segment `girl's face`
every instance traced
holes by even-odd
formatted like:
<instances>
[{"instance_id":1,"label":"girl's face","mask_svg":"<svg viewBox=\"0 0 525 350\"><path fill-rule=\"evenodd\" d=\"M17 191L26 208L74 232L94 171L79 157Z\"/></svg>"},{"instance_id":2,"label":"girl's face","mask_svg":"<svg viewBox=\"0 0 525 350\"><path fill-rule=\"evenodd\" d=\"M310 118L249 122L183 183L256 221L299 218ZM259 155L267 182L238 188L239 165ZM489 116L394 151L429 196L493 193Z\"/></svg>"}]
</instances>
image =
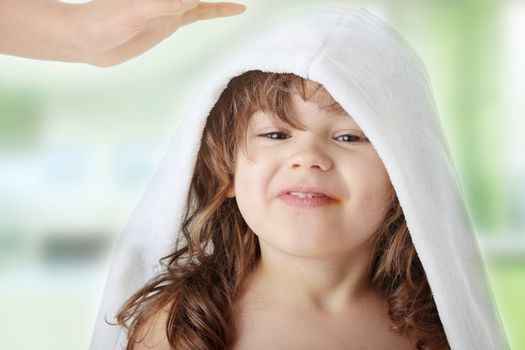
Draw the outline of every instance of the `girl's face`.
<instances>
[{"instance_id":1,"label":"girl's face","mask_svg":"<svg viewBox=\"0 0 525 350\"><path fill-rule=\"evenodd\" d=\"M256 112L251 118L247 132L247 156L240 150L237 155L235 172L234 193L240 211L249 227L256 233L262 246L268 246L287 254L304 257L325 257L347 253L366 248L366 241L373 233L386 213L392 189L387 172L377 153L358 126L347 114L336 114L320 109L315 101L303 101L299 95L293 94L292 106L300 122L306 126L305 132L287 125L276 125L271 116L262 112ZM322 192L332 197L300 198L293 194L286 194L294 189L298 192Z\"/></svg>"}]
</instances>

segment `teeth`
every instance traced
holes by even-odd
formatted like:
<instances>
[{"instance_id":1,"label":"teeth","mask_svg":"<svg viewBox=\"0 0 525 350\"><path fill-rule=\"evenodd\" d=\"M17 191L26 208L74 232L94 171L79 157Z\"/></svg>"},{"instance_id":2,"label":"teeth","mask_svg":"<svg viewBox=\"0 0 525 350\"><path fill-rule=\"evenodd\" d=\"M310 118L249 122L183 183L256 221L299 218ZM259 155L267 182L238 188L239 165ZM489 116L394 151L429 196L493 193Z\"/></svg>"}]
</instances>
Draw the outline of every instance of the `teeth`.
<instances>
[{"instance_id":1,"label":"teeth","mask_svg":"<svg viewBox=\"0 0 525 350\"><path fill-rule=\"evenodd\" d=\"M309 198L325 196L322 194L304 193L301 192L290 192L290 194L300 198Z\"/></svg>"}]
</instances>

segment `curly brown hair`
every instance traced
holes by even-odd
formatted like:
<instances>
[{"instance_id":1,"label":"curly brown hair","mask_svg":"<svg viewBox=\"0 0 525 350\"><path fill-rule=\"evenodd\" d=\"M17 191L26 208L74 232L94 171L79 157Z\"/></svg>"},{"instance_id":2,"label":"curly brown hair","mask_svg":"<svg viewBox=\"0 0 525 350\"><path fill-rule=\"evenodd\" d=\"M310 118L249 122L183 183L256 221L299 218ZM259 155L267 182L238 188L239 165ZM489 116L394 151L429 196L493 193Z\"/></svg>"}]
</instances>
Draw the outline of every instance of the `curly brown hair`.
<instances>
[{"instance_id":1,"label":"curly brown hair","mask_svg":"<svg viewBox=\"0 0 525 350\"><path fill-rule=\"evenodd\" d=\"M258 238L245 222L234 199L228 195L232 188L237 151L246 147L245 135L250 117L256 111L268 112L280 121L298 128L304 127L292 117L289 95L295 91L305 100L315 97L321 108L346 113L343 109L326 91L322 85L290 73L272 73L252 70L233 78L221 95L207 118L182 221L174 252L160 260L164 270L129 298L121 307L117 315L117 323L128 331L127 350L131 350L138 341L140 329L162 308L169 311L165 329L168 342L173 349L183 350L228 349L236 337L232 317L232 308L244 282L254 269L261 255ZM384 219L370 239L374 247L370 262L370 278L374 287L387 299L392 323L390 331L417 338L417 349L449 349L448 344L426 276L411 240L402 209L393 190L392 201Z\"/></svg>"}]
</instances>

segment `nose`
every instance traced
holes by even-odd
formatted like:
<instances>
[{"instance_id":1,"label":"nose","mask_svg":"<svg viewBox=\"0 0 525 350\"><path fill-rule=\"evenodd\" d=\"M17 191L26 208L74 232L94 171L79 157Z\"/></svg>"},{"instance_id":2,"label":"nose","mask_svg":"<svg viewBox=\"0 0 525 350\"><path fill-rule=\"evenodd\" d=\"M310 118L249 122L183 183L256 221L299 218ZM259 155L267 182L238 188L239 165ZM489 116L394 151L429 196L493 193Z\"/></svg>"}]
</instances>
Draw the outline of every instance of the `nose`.
<instances>
[{"instance_id":1,"label":"nose","mask_svg":"<svg viewBox=\"0 0 525 350\"><path fill-rule=\"evenodd\" d=\"M289 163L292 168L303 168L307 169L314 168L318 168L324 171L329 170L332 166L332 162L326 154L319 149L320 146L317 146L313 144L307 144L309 145L304 145L298 149L296 151L290 158Z\"/></svg>"}]
</instances>

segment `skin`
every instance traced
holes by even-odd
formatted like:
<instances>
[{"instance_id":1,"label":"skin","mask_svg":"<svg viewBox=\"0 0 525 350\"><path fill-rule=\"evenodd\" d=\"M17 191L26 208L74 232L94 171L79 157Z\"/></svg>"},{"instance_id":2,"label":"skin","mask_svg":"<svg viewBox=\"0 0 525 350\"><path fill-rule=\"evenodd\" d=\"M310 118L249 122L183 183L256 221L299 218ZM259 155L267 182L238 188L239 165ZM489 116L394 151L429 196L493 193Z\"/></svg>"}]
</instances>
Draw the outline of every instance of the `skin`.
<instances>
[{"instance_id":1,"label":"skin","mask_svg":"<svg viewBox=\"0 0 525 350\"><path fill-rule=\"evenodd\" d=\"M181 27L199 20L211 19L236 15L246 10L244 5L226 2L210 3L195 0L185 3L180 0L93 0L87 3L73 4L63 3L56 0L0 0L0 40L0 53L37 59L86 63L96 66L111 66L121 63L139 55L158 44Z\"/></svg>"},{"instance_id":2,"label":"skin","mask_svg":"<svg viewBox=\"0 0 525 350\"><path fill-rule=\"evenodd\" d=\"M387 172L371 143L362 141L367 138L357 124L347 115L334 115L319 108L316 102L302 100L298 94L293 96L293 105L301 121L307 125L307 130L303 131L287 126L275 126L271 117L262 112L257 112L250 121L247 140L248 158L242 151L238 154L235 171L234 194L241 213L249 226L258 236L261 247L260 276L272 285L272 290L284 298L326 310L335 309L346 302L347 296L358 297L368 288L367 271L371 249L368 240L385 215L392 189ZM318 208L297 208L288 206L278 196L279 191L296 184L323 185L338 197L333 204ZM279 131L284 134L272 136L282 139L271 139L267 133ZM352 141L348 134L358 136L360 140Z\"/></svg>"},{"instance_id":3,"label":"skin","mask_svg":"<svg viewBox=\"0 0 525 350\"><path fill-rule=\"evenodd\" d=\"M317 103L311 100L305 101L298 95L293 95L293 106L301 122L307 125L307 130L303 131L284 125L276 125L266 113L258 112L252 117L247 133L247 155L240 151L237 158L233 193L243 217L259 239L262 258L247 284L233 312L239 336L233 349L381 349L409 349L414 345L407 339L388 331L390 323L387 302L374 292L368 277L371 248L369 239L386 213L392 189L386 169L375 150L357 124L347 115L336 115L320 109ZM315 209L290 207L277 196L279 191L295 184L322 185L338 196L336 203ZM350 142L346 134L357 135L361 140ZM273 138L267 134L276 131L283 132Z\"/></svg>"},{"instance_id":4,"label":"skin","mask_svg":"<svg viewBox=\"0 0 525 350\"><path fill-rule=\"evenodd\" d=\"M346 350L381 349L398 350L415 349L415 340L389 332L390 321L387 303L371 286L368 276L371 247L368 240L386 212L392 188L385 168L377 153L357 124L347 115L336 116L319 108L316 102L302 100L297 94L293 96L293 106L300 119L307 127L306 131L275 125L270 117L259 111L252 117L247 133L247 156L241 151L237 154L234 187L228 196L234 197L246 222L259 238L261 249L261 258L254 272L245 283L232 311L232 319L236 334L232 350L282 350L336 349ZM296 183L324 185L337 195L338 201L330 206L313 209L300 209L286 206L276 195L281 190ZM143 342L136 345L134 349L169 349L164 329L169 311L167 306L147 323L139 337L145 336ZM361 142L349 142L348 133L361 137ZM284 133L272 140L268 133L277 131Z\"/></svg>"}]
</instances>

